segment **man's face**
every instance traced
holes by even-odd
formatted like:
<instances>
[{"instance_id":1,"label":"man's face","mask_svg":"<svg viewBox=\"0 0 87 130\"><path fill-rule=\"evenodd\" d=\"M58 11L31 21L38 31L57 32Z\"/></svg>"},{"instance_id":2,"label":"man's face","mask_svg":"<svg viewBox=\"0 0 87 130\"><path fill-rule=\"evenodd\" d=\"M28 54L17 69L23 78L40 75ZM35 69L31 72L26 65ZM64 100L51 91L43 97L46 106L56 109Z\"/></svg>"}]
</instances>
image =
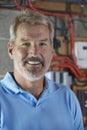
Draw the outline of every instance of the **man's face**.
<instances>
[{"instance_id":1,"label":"man's face","mask_svg":"<svg viewBox=\"0 0 87 130\"><path fill-rule=\"evenodd\" d=\"M14 64L14 70L15 72L20 74L25 78L31 81L34 81L39 79L44 76L45 72L48 70L52 57L53 48L52 47L52 43L50 43L50 33L48 27L44 25L33 25L31 26L27 24L23 23L21 24L20 24L17 30L16 35L15 43L13 44L11 54L10 53L12 60L13 58ZM8 49L9 51L9 46Z\"/></svg>"}]
</instances>

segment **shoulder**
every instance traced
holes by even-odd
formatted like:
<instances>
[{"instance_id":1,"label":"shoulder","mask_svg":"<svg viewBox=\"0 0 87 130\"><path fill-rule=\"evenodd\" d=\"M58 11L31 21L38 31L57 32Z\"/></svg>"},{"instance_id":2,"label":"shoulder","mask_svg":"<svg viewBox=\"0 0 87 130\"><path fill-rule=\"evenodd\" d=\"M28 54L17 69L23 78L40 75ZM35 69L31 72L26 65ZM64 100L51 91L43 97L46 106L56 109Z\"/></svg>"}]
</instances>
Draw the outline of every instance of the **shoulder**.
<instances>
[{"instance_id":1,"label":"shoulder","mask_svg":"<svg viewBox=\"0 0 87 130\"><path fill-rule=\"evenodd\" d=\"M62 97L63 99L63 97L67 99L66 100L70 101L74 100L72 101L77 100L77 98L75 94L72 90L72 89L68 87L63 85L64 84L59 84L55 82L54 81L47 78L46 79L46 87L52 92L51 95L53 93L57 95L58 97Z\"/></svg>"},{"instance_id":2,"label":"shoulder","mask_svg":"<svg viewBox=\"0 0 87 130\"><path fill-rule=\"evenodd\" d=\"M47 78L46 79L46 83L48 87L49 85L49 87L53 92L54 93L55 92L57 96L58 94L58 97L64 98L64 99L72 104L75 103L77 104L78 100L77 97L71 88L68 87L63 85L64 84L59 84Z\"/></svg>"},{"instance_id":3,"label":"shoulder","mask_svg":"<svg viewBox=\"0 0 87 130\"><path fill-rule=\"evenodd\" d=\"M59 91L60 90L66 93L73 94L73 91L71 90L72 89L62 84L57 83L52 80L51 80L46 77L45 80L46 80L46 84L49 86L51 86L57 90Z\"/></svg>"}]
</instances>

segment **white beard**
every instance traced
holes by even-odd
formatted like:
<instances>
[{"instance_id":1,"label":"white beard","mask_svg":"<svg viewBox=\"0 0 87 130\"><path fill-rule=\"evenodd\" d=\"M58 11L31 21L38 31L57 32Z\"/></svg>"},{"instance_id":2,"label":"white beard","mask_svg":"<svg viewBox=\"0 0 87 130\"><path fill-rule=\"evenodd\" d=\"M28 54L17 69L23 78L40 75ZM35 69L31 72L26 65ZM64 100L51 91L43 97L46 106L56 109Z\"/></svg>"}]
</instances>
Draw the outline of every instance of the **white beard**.
<instances>
[{"instance_id":1,"label":"white beard","mask_svg":"<svg viewBox=\"0 0 87 130\"><path fill-rule=\"evenodd\" d=\"M18 70L18 73L26 79L32 82L36 81L40 79L44 76L48 69L50 65L51 60L50 58L48 65L44 66L41 72L38 72L38 74L32 72L27 70L25 70L23 65L18 63L17 61L14 61L14 66L16 70L17 72Z\"/></svg>"}]
</instances>

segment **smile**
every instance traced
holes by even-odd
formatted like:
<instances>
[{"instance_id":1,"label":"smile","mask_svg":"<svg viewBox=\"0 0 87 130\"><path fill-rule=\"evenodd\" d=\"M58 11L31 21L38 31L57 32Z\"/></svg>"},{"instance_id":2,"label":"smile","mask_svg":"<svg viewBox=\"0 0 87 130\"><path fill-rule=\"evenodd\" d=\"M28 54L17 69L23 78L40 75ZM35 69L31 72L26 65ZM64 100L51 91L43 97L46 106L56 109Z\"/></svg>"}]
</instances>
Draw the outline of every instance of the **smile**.
<instances>
[{"instance_id":1,"label":"smile","mask_svg":"<svg viewBox=\"0 0 87 130\"><path fill-rule=\"evenodd\" d=\"M35 65L37 65L41 63L38 61L29 61L28 64Z\"/></svg>"}]
</instances>

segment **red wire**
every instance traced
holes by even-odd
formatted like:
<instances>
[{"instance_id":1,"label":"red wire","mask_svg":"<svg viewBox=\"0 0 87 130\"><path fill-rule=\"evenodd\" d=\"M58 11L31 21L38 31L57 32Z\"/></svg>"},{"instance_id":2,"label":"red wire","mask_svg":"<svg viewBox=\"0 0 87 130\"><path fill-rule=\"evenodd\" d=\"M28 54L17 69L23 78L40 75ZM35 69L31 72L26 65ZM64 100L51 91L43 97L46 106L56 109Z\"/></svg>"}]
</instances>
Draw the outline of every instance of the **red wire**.
<instances>
[{"instance_id":1,"label":"red wire","mask_svg":"<svg viewBox=\"0 0 87 130\"><path fill-rule=\"evenodd\" d=\"M70 39L70 49L71 55L73 59L75 66L77 64L76 61L76 57L74 51L75 48L74 43L74 25L75 24L71 23L69 28L68 31L69 29ZM72 16L70 16L70 21L73 21Z\"/></svg>"},{"instance_id":2,"label":"red wire","mask_svg":"<svg viewBox=\"0 0 87 130\"><path fill-rule=\"evenodd\" d=\"M86 77L85 73L82 73L78 68L76 65L72 64L72 62L68 57L60 56L54 56L53 59L53 61L59 63L59 64L54 65L50 66L54 69L52 70L57 70L58 68L62 69L61 68L64 70L65 68L69 68L71 71L75 76L76 77L79 79L84 78Z\"/></svg>"},{"instance_id":3,"label":"red wire","mask_svg":"<svg viewBox=\"0 0 87 130\"><path fill-rule=\"evenodd\" d=\"M44 11L38 10L40 9L35 8L31 1L32 0L27 0L29 4L31 9L35 11L39 12L46 15L54 16L58 17L67 16L69 15L67 14L54 13Z\"/></svg>"},{"instance_id":4,"label":"red wire","mask_svg":"<svg viewBox=\"0 0 87 130\"><path fill-rule=\"evenodd\" d=\"M15 5L16 5L19 10L23 10L27 9L26 6L20 6L20 5L17 0L14 0Z\"/></svg>"}]
</instances>

